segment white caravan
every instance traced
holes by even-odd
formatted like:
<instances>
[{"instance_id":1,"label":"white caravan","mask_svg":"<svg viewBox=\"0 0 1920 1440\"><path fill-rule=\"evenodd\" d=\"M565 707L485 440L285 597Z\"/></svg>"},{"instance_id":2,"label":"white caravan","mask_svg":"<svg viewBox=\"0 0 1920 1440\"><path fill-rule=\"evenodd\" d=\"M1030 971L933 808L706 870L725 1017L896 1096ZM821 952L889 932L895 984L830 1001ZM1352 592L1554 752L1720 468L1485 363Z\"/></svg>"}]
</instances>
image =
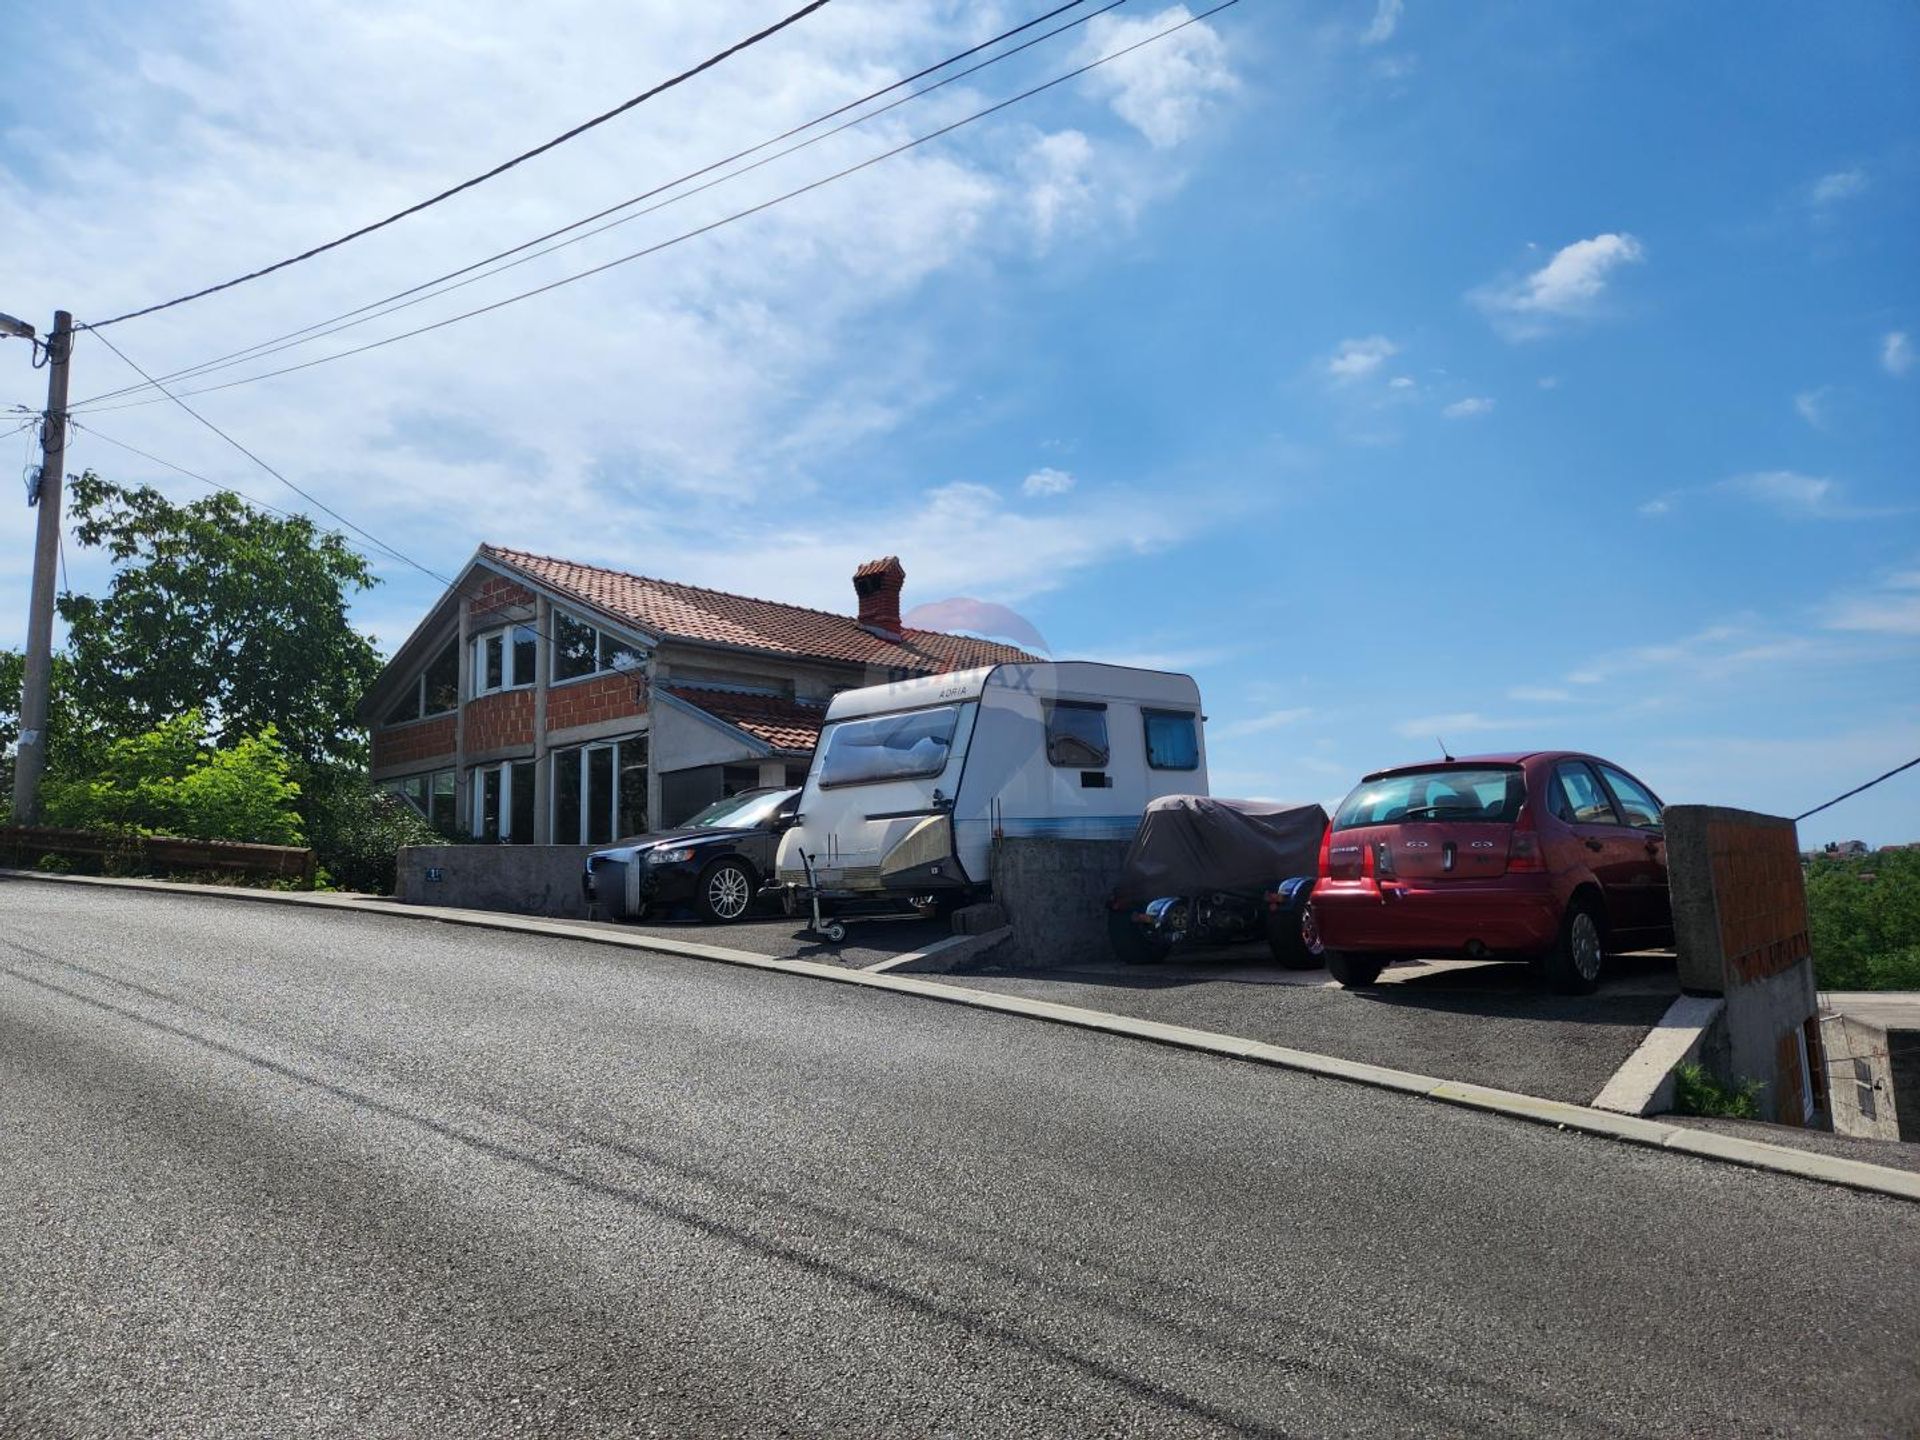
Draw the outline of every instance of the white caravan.
<instances>
[{"instance_id":1,"label":"white caravan","mask_svg":"<svg viewBox=\"0 0 1920 1440\"><path fill-rule=\"evenodd\" d=\"M1208 786L1199 690L1189 676L1088 662L1006 664L842 692L832 700L800 801L798 822L782 838L777 864L779 881L806 889L810 860L814 887L827 896L931 895L951 901L988 884L988 855L995 835L1129 840L1150 800L1168 794L1207 794Z\"/></svg>"}]
</instances>

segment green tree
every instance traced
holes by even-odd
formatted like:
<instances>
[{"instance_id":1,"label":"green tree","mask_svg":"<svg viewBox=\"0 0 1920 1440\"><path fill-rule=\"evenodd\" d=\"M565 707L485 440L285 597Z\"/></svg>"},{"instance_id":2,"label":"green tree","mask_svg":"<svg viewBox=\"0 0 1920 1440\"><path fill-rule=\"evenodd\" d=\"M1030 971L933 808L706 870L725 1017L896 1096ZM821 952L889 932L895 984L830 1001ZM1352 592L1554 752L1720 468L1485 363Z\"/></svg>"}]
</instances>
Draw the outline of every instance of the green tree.
<instances>
[{"instance_id":1,"label":"green tree","mask_svg":"<svg viewBox=\"0 0 1920 1440\"><path fill-rule=\"evenodd\" d=\"M1818 982L1822 988L1842 990L1920 989L1920 849L1881 850L1865 856L1832 856L1816 859L1809 865L1806 884L1812 943Z\"/></svg>"},{"instance_id":2,"label":"green tree","mask_svg":"<svg viewBox=\"0 0 1920 1440\"><path fill-rule=\"evenodd\" d=\"M71 665L63 652L53 656L52 682L48 723L48 773L80 773L98 758L108 737L97 723L81 711L74 694ZM16 747L20 730L19 716L24 678L24 654L18 651L0 650L0 819L10 812Z\"/></svg>"},{"instance_id":3,"label":"green tree","mask_svg":"<svg viewBox=\"0 0 1920 1440\"><path fill-rule=\"evenodd\" d=\"M71 514L80 543L105 550L115 567L105 596L66 595L58 603L67 631L73 709L94 728L122 736L144 731L197 709L216 743L274 728L300 780L319 770L365 765L365 738L352 712L382 667L373 645L346 618L349 597L378 583L363 557L304 517L271 516L224 492L179 505L151 487L123 488L90 471L70 480Z\"/></svg>"},{"instance_id":4,"label":"green tree","mask_svg":"<svg viewBox=\"0 0 1920 1440\"><path fill-rule=\"evenodd\" d=\"M98 767L82 775L52 777L44 788L45 814L49 824L96 830L112 830L296 846L305 842L296 805L301 791L290 775L290 761L271 724L257 734L237 737L224 747L209 744L204 718L191 710L143 732L108 742Z\"/></svg>"}]
</instances>

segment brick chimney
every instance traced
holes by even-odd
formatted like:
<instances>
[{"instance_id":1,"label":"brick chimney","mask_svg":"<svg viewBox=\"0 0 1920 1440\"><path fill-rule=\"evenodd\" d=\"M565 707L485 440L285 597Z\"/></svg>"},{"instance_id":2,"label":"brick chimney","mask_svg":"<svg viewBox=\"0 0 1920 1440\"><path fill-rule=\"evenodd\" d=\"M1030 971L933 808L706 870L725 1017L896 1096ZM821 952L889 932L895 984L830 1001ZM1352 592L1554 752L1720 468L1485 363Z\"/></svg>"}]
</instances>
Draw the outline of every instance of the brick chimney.
<instances>
[{"instance_id":1,"label":"brick chimney","mask_svg":"<svg viewBox=\"0 0 1920 1440\"><path fill-rule=\"evenodd\" d=\"M884 638L898 640L902 634L900 599L906 574L897 556L887 556L861 564L854 573L853 582L859 604L858 621L862 627Z\"/></svg>"}]
</instances>

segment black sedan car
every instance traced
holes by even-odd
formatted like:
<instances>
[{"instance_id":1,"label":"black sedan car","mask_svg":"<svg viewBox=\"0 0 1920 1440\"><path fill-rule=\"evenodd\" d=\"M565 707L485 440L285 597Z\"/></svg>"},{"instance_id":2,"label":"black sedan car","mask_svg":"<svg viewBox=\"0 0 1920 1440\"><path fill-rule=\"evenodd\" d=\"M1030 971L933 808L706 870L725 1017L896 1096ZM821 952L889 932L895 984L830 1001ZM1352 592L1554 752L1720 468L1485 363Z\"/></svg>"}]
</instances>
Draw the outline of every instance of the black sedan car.
<instances>
[{"instance_id":1,"label":"black sedan car","mask_svg":"<svg viewBox=\"0 0 1920 1440\"><path fill-rule=\"evenodd\" d=\"M683 826L622 841L588 856L582 883L587 900L612 918L640 919L686 908L707 924L735 921L749 914L766 878L772 875L780 836L793 822L801 791L797 789L757 789L720 800L689 818Z\"/></svg>"}]
</instances>

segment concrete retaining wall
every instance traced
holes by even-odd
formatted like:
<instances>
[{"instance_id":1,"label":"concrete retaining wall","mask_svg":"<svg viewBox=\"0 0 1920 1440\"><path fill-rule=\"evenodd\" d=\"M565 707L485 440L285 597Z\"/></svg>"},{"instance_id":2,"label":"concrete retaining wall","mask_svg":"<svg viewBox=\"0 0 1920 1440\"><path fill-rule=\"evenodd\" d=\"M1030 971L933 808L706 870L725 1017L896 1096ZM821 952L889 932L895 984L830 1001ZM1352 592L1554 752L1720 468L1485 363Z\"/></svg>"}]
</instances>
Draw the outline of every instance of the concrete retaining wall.
<instances>
[{"instance_id":1,"label":"concrete retaining wall","mask_svg":"<svg viewBox=\"0 0 1920 1440\"><path fill-rule=\"evenodd\" d=\"M1128 846L1126 842L1003 836L994 846L990 870L995 902L1004 909L1012 934L993 954L994 964L1017 968L1063 968L1110 961L1105 902L1117 881Z\"/></svg>"},{"instance_id":2,"label":"concrete retaining wall","mask_svg":"<svg viewBox=\"0 0 1920 1440\"><path fill-rule=\"evenodd\" d=\"M580 883L586 856L601 847L577 845L481 845L407 846L399 850L396 897L405 902L553 917L585 918L587 913Z\"/></svg>"}]
</instances>

